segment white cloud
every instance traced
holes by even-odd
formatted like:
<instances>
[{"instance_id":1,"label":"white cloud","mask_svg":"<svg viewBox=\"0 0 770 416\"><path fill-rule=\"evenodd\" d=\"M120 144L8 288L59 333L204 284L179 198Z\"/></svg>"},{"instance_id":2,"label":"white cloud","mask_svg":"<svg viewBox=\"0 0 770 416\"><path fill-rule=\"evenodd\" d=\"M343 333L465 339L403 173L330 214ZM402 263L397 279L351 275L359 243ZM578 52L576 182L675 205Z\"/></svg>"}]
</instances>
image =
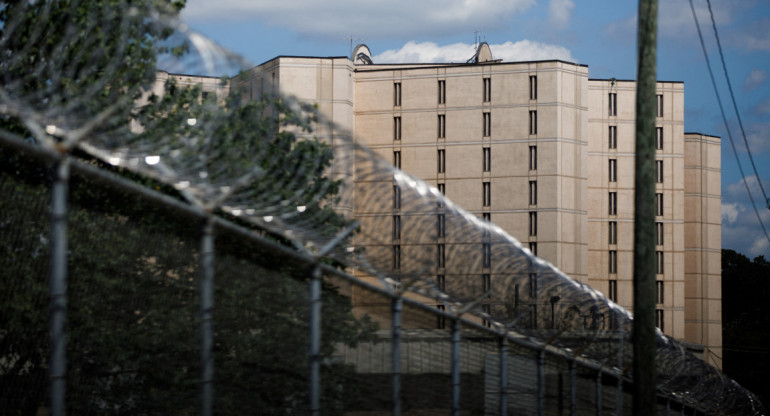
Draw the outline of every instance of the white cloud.
<instances>
[{"instance_id":1,"label":"white cloud","mask_svg":"<svg viewBox=\"0 0 770 416\"><path fill-rule=\"evenodd\" d=\"M462 43L440 46L432 42L424 42L418 43L411 40L398 50L387 50L373 57L374 63L434 63L465 62L474 55L475 51L473 45ZM563 47L526 40L514 42L506 42L502 44L489 44L494 59L501 59L505 61L525 61L558 59L568 61L574 61L569 50Z\"/></svg>"},{"instance_id":2,"label":"white cloud","mask_svg":"<svg viewBox=\"0 0 770 416\"><path fill-rule=\"evenodd\" d=\"M511 0L503 2L492 0L428 0L419 2L407 0L341 0L333 2L323 2L315 0L283 0L279 1L257 0L189 0L181 15L183 19L190 22L201 20L250 21L258 20L272 25L285 27L303 35L332 38L348 36L352 33L364 37L386 36L404 38L429 35L453 34L466 32L471 33L475 30L490 30L504 24L513 16L535 5L535 0Z\"/></svg>"},{"instance_id":3,"label":"white cloud","mask_svg":"<svg viewBox=\"0 0 770 416\"><path fill-rule=\"evenodd\" d=\"M569 23L575 5L573 0L550 0L549 7L549 20L558 28L564 29Z\"/></svg>"},{"instance_id":4,"label":"white cloud","mask_svg":"<svg viewBox=\"0 0 770 416\"><path fill-rule=\"evenodd\" d=\"M748 255L749 254L754 257L765 254L767 254L768 250L770 247L770 242L768 242L767 238L763 236L756 238L751 246L748 251Z\"/></svg>"},{"instance_id":5,"label":"white cloud","mask_svg":"<svg viewBox=\"0 0 770 416\"><path fill-rule=\"evenodd\" d=\"M744 83L744 91L747 92L753 91L760 87L767 80L768 74L765 70L753 69L747 77Z\"/></svg>"},{"instance_id":6,"label":"white cloud","mask_svg":"<svg viewBox=\"0 0 770 416\"><path fill-rule=\"evenodd\" d=\"M736 222L740 214L741 214L745 211L745 207L743 205L736 203L724 203L721 205L722 215L722 219L723 223L731 224Z\"/></svg>"},{"instance_id":7,"label":"white cloud","mask_svg":"<svg viewBox=\"0 0 770 416\"><path fill-rule=\"evenodd\" d=\"M741 47L750 51L755 51L770 52L770 19L764 18L745 26L732 40L731 45Z\"/></svg>"},{"instance_id":8,"label":"white cloud","mask_svg":"<svg viewBox=\"0 0 770 416\"><path fill-rule=\"evenodd\" d=\"M770 123L755 123L748 126L747 130L747 139L753 155L770 153ZM739 145L742 150L744 147L741 140ZM763 111L759 107L756 112Z\"/></svg>"}]
</instances>

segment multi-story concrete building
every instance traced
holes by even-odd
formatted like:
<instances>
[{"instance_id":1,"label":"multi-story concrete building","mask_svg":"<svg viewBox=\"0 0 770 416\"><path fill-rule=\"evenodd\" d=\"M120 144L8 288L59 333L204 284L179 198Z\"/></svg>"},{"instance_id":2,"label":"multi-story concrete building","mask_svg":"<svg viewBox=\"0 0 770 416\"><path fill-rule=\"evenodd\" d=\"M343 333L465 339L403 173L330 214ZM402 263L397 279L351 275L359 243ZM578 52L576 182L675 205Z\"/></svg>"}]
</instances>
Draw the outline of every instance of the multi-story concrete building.
<instances>
[{"instance_id":1,"label":"multi-story concrete building","mask_svg":"<svg viewBox=\"0 0 770 416\"><path fill-rule=\"evenodd\" d=\"M332 140L355 137L401 169L428 182L465 209L500 226L538 256L548 260L572 278L601 290L609 299L632 309L635 81L590 79L588 66L563 61L505 62L494 60L487 44L480 45L475 56L466 63L432 64L375 64L367 47L359 44L352 57L276 57L231 80L230 87L252 97L275 92L317 104L320 112L334 123L317 126L318 133ZM721 368L720 217L720 138L684 132L684 85L680 82L658 82L657 151L656 155L657 314L658 328L677 339L704 345L708 361ZM383 256L402 255L395 239L392 247L380 247ZM355 198L342 202L341 208L357 215ZM371 214L389 218L400 213L390 211ZM334 174L351 175L351 170L339 168Z\"/></svg>"}]
</instances>

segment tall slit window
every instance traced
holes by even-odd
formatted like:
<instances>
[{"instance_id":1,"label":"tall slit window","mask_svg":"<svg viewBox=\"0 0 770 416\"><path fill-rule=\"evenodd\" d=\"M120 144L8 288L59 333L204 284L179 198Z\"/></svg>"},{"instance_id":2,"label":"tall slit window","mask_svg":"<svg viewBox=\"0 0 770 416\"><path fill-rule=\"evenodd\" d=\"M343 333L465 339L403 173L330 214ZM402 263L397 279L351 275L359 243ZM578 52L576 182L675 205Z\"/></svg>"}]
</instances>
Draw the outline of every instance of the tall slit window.
<instances>
[{"instance_id":1,"label":"tall slit window","mask_svg":"<svg viewBox=\"0 0 770 416\"><path fill-rule=\"evenodd\" d=\"M442 292L446 291L445 290L445 275L443 274L438 274L437 277L437 288Z\"/></svg>"},{"instance_id":2,"label":"tall slit window","mask_svg":"<svg viewBox=\"0 0 770 416\"><path fill-rule=\"evenodd\" d=\"M609 149L616 149L617 147L617 126L609 126Z\"/></svg>"},{"instance_id":3,"label":"tall slit window","mask_svg":"<svg viewBox=\"0 0 770 416\"><path fill-rule=\"evenodd\" d=\"M437 329L445 329L446 325L446 318L444 315L440 314L438 315L437 316ZM445 305L437 305L437 309L442 312L445 311Z\"/></svg>"},{"instance_id":4,"label":"tall slit window","mask_svg":"<svg viewBox=\"0 0 770 416\"><path fill-rule=\"evenodd\" d=\"M437 237L440 238L444 238L446 235L446 219L445 214L437 214Z\"/></svg>"},{"instance_id":5,"label":"tall slit window","mask_svg":"<svg viewBox=\"0 0 770 416\"><path fill-rule=\"evenodd\" d=\"M529 99L532 100L536 100L537 98L537 76L531 75L533 76L529 76Z\"/></svg>"},{"instance_id":6,"label":"tall slit window","mask_svg":"<svg viewBox=\"0 0 770 416\"><path fill-rule=\"evenodd\" d=\"M487 112L483 113L483 136L488 138L491 134L491 113Z\"/></svg>"},{"instance_id":7,"label":"tall slit window","mask_svg":"<svg viewBox=\"0 0 770 416\"><path fill-rule=\"evenodd\" d=\"M656 327L660 329L662 331L664 331L664 311L661 309L656 309Z\"/></svg>"},{"instance_id":8,"label":"tall slit window","mask_svg":"<svg viewBox=\"0 0 770 416\"><path fill-rule=\"evenodd\" d=\"M394 106L401 106L401 84L400 82L396 82L395 84L394 82Z\"/></svg>"},{"instance_id":9,"label":"tall slit window","mask_svg":"<svg viewBox=\"0 0 770 416\"><path fill-rule=\"evenodd\" d=\"M609 274L617 274L617 251L614 250L610 250L608 254L608 270Z\"/></svg>"},{"instance_id":10,"label":"tall slit window","mask_svg":"<svg viewBox=\"0 0 770 416\"><path fill-rule=\"evenodd\" d=\"M446 166L446 162L445 149L438 149L437 154L437 169L438 173L445 173Z\"/></svg>"},{"instance_id":11,"label":"tall slit window","mask_svg":"<svg viewBox=\"0 0 770 416\"><path fill-rule=\"evenodd\" d=\"M441 114L442 115L438 115L438 121L437 134L438 138L445 138L446 136L446 120L445 115Z\"/></svg>"},{"instance_id":12,"label":"tall slit window","mask_svg":"<svg viewBox=\"0 0 770 416\"><path fill-rule=\"evenodd\" d=\"M537 111L535 110L530 110L529 113L529 134L532 135L536 135L537 133Z\"/></svg>"},{"instance_id":13,"label":"tall slit window","mask_svg":"<svg viewBox=\"0 0 770 416\"><path fill-rule=\"evenodd\" d=\"M529 289L529 294L531 298L536 298L538 295L537 274L535 273L529 273L528 277Z\"/></svg>"},{"instance_id":14,"label":"tall slit window","mask_svg":"<svg viewBox=\"0 0 770 416\"><path fill-rule=\"evenodd\" d=\"M615 221L610 221L608 224L608 244L613 245L617 244L617 222Z\"/></svg>"},{"instance_id":15,"label":"tall slit window","mask_svg":"<svg viewBox=\"0 0 770 416\"><path fill-rule=\"evenodd\" d=\"M393 209L400 209L401 207L401 194L400 187L397 185L393 185Z\"/></svg>"},{"instance_id":16,"label":"tall slit window","mask_svg":"<svg viewBox=\"0 0 770 416\"><path fill-rule=\"evenodd\" d=\"M656 216L662 216L664 215L664 211L663 202L664 201L662 193L656 193Z\"/></svg>"},{"instance_id":17,"label":"tall slit window","mask_svg":"<svg viewBox=\"0 0 770 416\"><path fill-rule=\"evenodd\" d=\"M394 270L396 270L400 269L401 261L401 246L399 245L393 245L392 248L392 265Z\"/></svg>"},{"instance_id":18,"label":"tall slit window","mask_svg":"<svg viewBox=\"0 0 770 416\"><path fill-rule=\"evenodd\" d=\"M395 116L394 119L394 124L393 139L396 140L401 140L401 117L399 116Z\"/></svg>"},{"instance_id":19,"label":"tall slit window","mask_svg":"<svg viewBox=\"0 0 770 416\"><path fill-rule=\"evenodd\" d=\"M661 275L664 274L664 252L662 251L656 251L656 273Z\"/></svg>"},{"instance_id":20,"label":"tall slit window","mask_svg":"<svg viewBox=\"0 0 770 416\"><path fill-rule=\"evenodd\" d=\"M446 81L444 80L439 80L438 83L438 104L445 104L446 102Z\"/></svg>"},{"instance_id":21,"label":"tall slit window","mask_svg":"<svg viewBox=\"0 0 770 416\"><path fill-rule=\"evenodd\" d=\"M482 244L483 263L483 267L491 267L491 244L487 242L486 242Z\"/></svg>"},{"instance_id":22,"label":"tall slit window","mask_svg":"<svg viewBox=\"0 0 770 416\"><path fill-rule=\"evenodd\" d=\"M662 150L663 148L663 128L661 127L656 127L656 149L658 150Z\"/></svg>"},{"instance_id":23,"label":"tall slit window","mask_svg":"<svg viewBox=\"0 0 770 416\"><path fill-rule=\"evenodd\" d=\"M658 94L657 96L656 94L657 110L657 117L663 117L664 106L663 101L663 96L662 94Z\"/></svg>"},{"instance_id":24,"label":"tall slit window","mask_svg":"<svg viewBox=\"0 0 770 416\"><path fill-rule=\"evenodd\" d=\"M615 159L609 159L609 182L616 182L617 180L617 160Z\"/></svg>"},{"instance_id":25,"label":"tall slit window","mask_svg":"<svg viewBox=\"0 0 770 416\"><path fill-rule=\"evenodd\" d=\"M663 161L661 160L656 160L656 182L659 183L663 183L664 179L663 170Z\"/></svg>"},{"instance_id":26,"label":"tall slit window","mask_svg":"<svg viewBox=\"0 0 770 416\"><path fill-rule=\"evenodd\" d=\"M392 239L395 240L400 240L401 236L401 216L395 214L392 218Z\"/></svg>"},{"instance_id":27,"label":"tall slit window","mask_svg":"<svg viewBox=\"0 0 770 416\"><path fill-rule=\"evenodd\" d=\"M537 181L529 181L529 205L536 205L537 203Z\"/></svg>"},{"instance_id":28,"label":"tall slit window","mask_svg":"<svg viewBox=\"0 0 770 416\"><path fill-rule=\"evenodd\" d=\"M609 300L613 301L614 302L618 302L617 291L617 280L609 280L609 289L608 294Z\"/></svg>"},{"instance_id":29,"label":"tall slit window","mask_svg":"<svg viewBox=\"0 0 770 416\"><path fill-rule=\"evenodd\" d=\"M664 282L662 281L656 281L656 303L659 304L663 304L664 302Z\"/></svg>"},{"instance_id":30,"label":"tall slit window","mask_svg":"<svg viewBox=\"0 0 770 416\"><path fill-rule=\"evenodd\" d=\"M491 275L486 273L482 275L482 288L484 293L489 292L491 289Z\"/></svg>"},{"instance_id":31,"label":"tall slit window","mask_svg":"<svg viewBox=\"0 0 770 416\"><path fill-rule=\"evenodd\" d=\"M655 237L656 245L660 246L664 245L664 223L662 222L656 222L655 229Z\"/></svg>"},{"instance_id":32,"label":"tall slit window","mask_svg":"<svg viewBox=\"0 0 770 416\"><path fill-rule=\"evenodd\" d=\"M529 242L529 249L532 254L532 255L537 256L537 243L535 242Z\"/></svg>"},{"instance_id":33,"label":"tall slit window","mask_svg":"<svg viewBox=\"0 0 770 416\"><path fill-rule=\"evenodd\" d=\"M609 207L608 214L611 215L617 215L617 193L615 192L609 192L608 198L609 200Z\"/></svg>"},{"instance_id":34,"label":"tall slit window","mask_svg":"<svg viewBox=\"0 0 770 416\"><path fill-rule=\"evenodd\" d=\"M401 151L394 151L393 154L393 166L399 169L401 168Z\"/></svg>"},{"instance_id":35,"label":"tall slit window","mask_svg":"<svg viewBox=\"0 0 770 416\"><path fill-rule=\"evenodd\" d=\"M484 221L489 222L491 222L491 213L487 213L482 213L482 217Z\"/></svg>"},{"instance_id":36,"label":"tall slit window","mask_svg":"<svg viewBox=\"0 0 770 416\"><path fill-rule=\"evenodd\" d=\"M487 147L486 147L482 149L483 163L483 171L486 172L490 172L491 170L491 148Z\"/></svg>"},{"instance_id":37,"label":"tall slit window","mask_svg":"<svg viewBox=\"0 0 770 416\"><path fill-rule=\"evenodd\" d=\"M483 101L486 102L490 102L491 100L491 78L483 78Z\"/></svg>"},{"instance_id":38,"label":"tall slit window","mask_svg":"<svg viewBox=\"0 0 770 416\"><path fill-rule=\"evenodd\" d=\"M483 182L483 193L482 197L483 201L482 200L484 208L485 207L489 207L491 204L491 186L490 182Z\"/></svg>"},{"instance_id":39,"label":"tall slit window","mask_svg":"<svg viewBox=\"0 0 770 416\"><path fill-rule=\"evenodd\" d=\"M609 108L608 115L611 116L616 116L617 114L617 93L609 93Z\"/></svg>"},{"instance_id":40,"label":"tall slit window","mask_svg":"<svg viewBox=\"0 0 770 416\"><path fill-rule=\"evenodd\" d=\"M438 190L442 195L446 195L446 190L445 183L439 183L437 186Z\"/></svg>"},{"instance_id":41,"label":"tall slit window","mask_svg":"<svg viewBox=\"0 0 770 416\"><path fill-rule=\"evenodd\" d=\"M537 146L529 146L529 169L532 170L537 170Z\"/></svg>"},{"instance_id":42,"label":"tall slit window","mask_svg":"<svg viewBox=\"0 0 770 416\"><path fill-rule=\"evenodd\" d=\"M443 244L438 244L437 247L437 267L441 268L445 267L445 245Z\"/></svg>"},{"instance_id":43,"label":"tall slit window","mask_svg":"<svg viewBox=\"0 0 770 416\"><path fill-rule=\"evenodd\" d=\"M536 211L533 211L529 212L529 236L537 236L537 213Z\"/></svg>"}]
</instances>

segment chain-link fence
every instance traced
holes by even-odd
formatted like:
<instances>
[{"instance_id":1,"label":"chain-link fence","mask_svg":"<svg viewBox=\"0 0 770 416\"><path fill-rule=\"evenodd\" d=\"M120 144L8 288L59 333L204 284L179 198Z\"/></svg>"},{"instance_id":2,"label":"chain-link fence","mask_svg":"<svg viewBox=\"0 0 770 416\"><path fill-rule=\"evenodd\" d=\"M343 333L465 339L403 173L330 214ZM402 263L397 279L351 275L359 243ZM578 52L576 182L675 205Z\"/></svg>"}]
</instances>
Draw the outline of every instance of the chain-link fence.
<instances>
[{"instance_id":1,"label":"chain-link fence","mask_svg":"<svg viewBox=\"0 0 770 416\"><path fill-rule=\"evenodd\" d=\"M25 2L0 4L0 78L0 326L0 408L4 414L235 414L627 414L631 407L631 315L597 291L573 280L526 249L503 230L463 210L427 184L399 170L347 134L315 112L314 106L284 97L246 97L226 82L158 82L155 55L173 48L156 48L151 41L187 40L199 52L183 64L212 70L217 62L243 69L243 60L184 28L157 2L79 2ZM658 331L657 367L660 414L764 414L764 408L750 393Z\"/></svg>"}]
</instances>

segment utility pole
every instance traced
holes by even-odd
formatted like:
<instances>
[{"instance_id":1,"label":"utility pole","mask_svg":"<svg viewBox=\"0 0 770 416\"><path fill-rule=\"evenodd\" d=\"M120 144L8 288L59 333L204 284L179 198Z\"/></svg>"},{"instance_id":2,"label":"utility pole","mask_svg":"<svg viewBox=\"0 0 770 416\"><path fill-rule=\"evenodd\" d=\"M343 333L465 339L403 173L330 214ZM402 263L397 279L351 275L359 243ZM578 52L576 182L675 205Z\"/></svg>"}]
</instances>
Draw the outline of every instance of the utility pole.
<instances>
[{"instance_id":1,"label":"utility pole","mask_svg":"<svg viewBox=\"0 0 770 416\"><path fill-rule=\"evenodd\" d=\"M638 15L638 52L637 75L635 167L634 278L633 361L633 416L647 416L655 414L657 394L656 384L655 305L655 268L656 264L654 238L655 174L655 141L656 93L656 58L657 18L658 4L657 0L640 0Z\"/></svg>"}]
</instances>

